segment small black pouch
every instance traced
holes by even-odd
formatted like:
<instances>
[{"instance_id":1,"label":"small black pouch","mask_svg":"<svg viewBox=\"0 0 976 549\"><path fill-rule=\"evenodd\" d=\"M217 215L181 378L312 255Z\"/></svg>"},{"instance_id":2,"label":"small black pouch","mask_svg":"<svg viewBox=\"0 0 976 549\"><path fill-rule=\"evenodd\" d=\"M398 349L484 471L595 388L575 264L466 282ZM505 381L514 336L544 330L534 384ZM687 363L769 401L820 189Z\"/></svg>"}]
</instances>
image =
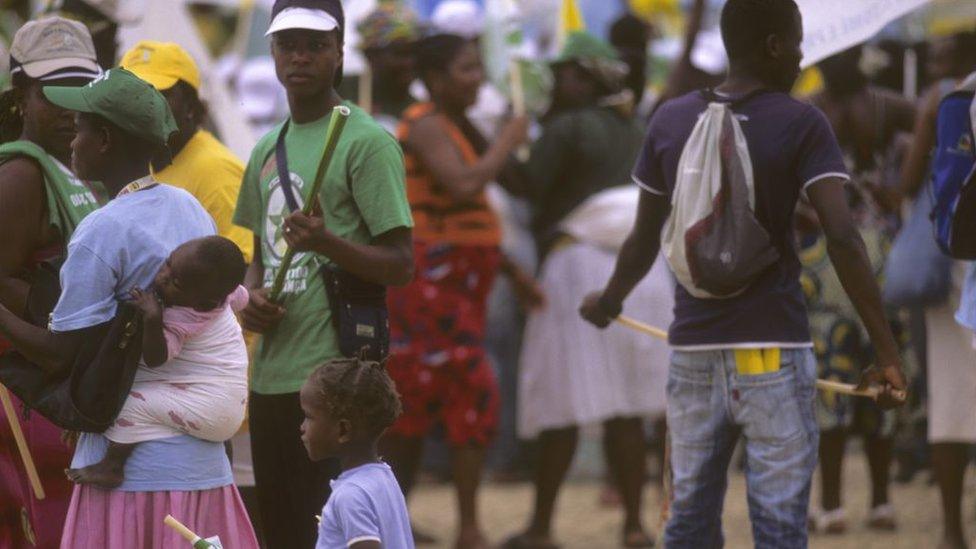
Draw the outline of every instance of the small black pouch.
<instances>
[{"instance_id":1,"label":"small black pouch","mask_svg":"<svg viewBox=\"0 0 976 549\"><path fill-rule=\"evenodd\" d=\"M385 286L365 280L328 262L320 268L332 314L333 325L338 335L340 351L343 356L350 358L361 356L367 360L382 361L389 352L389 328ZM287 162L287 153L284 142L289 124L286 120L279 134L276 144L276 165L283 194L290 210L294 212L301 209L295 197ZM308 196L309 201L317 198ZM365 356L361 353L366 347Z\"/></svg>"},{"instance_id":2,"label":"small black pouch","mask_svg":"<svg viewBox=\"0 0 976 549\"><path fill-rule=\"evenodd\" d=\"M389 328L385 286L366 281L328 263L321 268L332 313L333 324L338 334L340 351L345 356L350 358L360 356L365 359L380 362L388 355L389 339ZM365 355L360 353L366 347Z\"/></svg>"}]
</instances>

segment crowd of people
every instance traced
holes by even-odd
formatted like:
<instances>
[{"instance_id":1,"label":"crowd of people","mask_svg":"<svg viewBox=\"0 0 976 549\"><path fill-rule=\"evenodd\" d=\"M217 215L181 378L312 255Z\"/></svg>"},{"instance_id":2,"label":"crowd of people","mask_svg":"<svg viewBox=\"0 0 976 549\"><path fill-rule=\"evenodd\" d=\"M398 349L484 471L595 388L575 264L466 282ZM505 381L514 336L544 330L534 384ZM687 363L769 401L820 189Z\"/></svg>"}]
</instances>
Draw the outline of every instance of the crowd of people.
<instances>
[{"instance_id":1,"label":"crowd of people","mask_svg":"<svg viewBox=\"0 0 976 549\"><path fill-rule=\"evenodd\" d=\"M557 502L585 426L601 425L608 498L619 498L623 518L616 546L654 547L643 501L650 455L657 449L668 494L667 548L722 547L722 504L735 449L741 446L754 543L763 548L805 548L810 532L840 534L848 529L841 473L847 439L861 436L871 478L868 528L898 529L898 514L889 494L893 464L904 479L929 466L942 496L941 548L967 548L961 509L964 478L976 432L976 267L943 255L931 235L929 176L941 100L955 91L976 91L976 32L955 34L929 45L925 89L917 102L885 87L864 69L862 45L820 62L823 90L807 98L792 95L802 60L803 21L794 0L727 0L719 23L729 65L721 80L689 64L705 1L696 0L682 53L664 90L645 98L649 24L631 14L614 23L609 42L583 30L569 32L549 65L553 78L548 109L538 119L511 111L486 77L476 3L451 0L426 24L399 2L383 2L358 25L369 85L350 86L342 74L347 17L339 0L275 0L267 33L276 78L287 98L287 118L271 124L243 163L210 130L199 67L175 42L141 41L119 56L103 9L69 1L19 28L10 45L10 88L0 96L0 377L14 355L34 365L48 385L68 384L53 396L74 404L83 376L120 365L131 376L110 424L95 432L66 432L34 391L14 391L15 415L0 409L0 547L177 547L182 539L162 521L167 514L233 548L408 548L435 540L410 518L408 500L431 448L446 455L457 502L456 548L488 548L477 496L486 468L528 473L535 490L525 529L506 533L506 549L558 548ZM249 435L257 505L246 507L232 476L229 442L244 424ZM714 211L701 222L688 222L716 165L723 191L704 200ZM817 390L818 378L873 388L874 400ZM624 312L668 331L666 342L613 322ZM57 297L45 309L45 273L59 272ZM337 116L344 119L335 150L322 152ZM819 502L811 502L812 479L819 464ZM908 292L919 277L938 287ZM110 350L139 348L133 360ZM535 441L528 454L516 440ZM369 97L341 95L354 87Z\"/></svg>"}]
</instances>

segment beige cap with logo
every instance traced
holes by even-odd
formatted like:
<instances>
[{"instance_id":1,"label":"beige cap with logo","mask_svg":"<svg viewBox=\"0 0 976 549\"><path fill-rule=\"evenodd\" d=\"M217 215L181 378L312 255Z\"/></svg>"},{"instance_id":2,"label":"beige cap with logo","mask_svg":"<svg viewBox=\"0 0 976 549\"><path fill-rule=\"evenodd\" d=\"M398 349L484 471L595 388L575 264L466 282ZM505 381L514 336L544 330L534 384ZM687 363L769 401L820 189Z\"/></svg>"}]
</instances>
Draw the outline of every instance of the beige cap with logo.
<instances>
[{"instance_id":1,"label":"beige cap with logo","mask_svg":"<svg viewBox=\"0 0 976 549\"><path fill-rule=\"evenodd\" d=\"M49 80L69 78L93 78L102 73L96 61L96 54L89 31L82 23L56 16L50 16L28 22L19 29L15 35L10 48L11 74L22 72L32 79Z\"/></svg>"}]
</instances>

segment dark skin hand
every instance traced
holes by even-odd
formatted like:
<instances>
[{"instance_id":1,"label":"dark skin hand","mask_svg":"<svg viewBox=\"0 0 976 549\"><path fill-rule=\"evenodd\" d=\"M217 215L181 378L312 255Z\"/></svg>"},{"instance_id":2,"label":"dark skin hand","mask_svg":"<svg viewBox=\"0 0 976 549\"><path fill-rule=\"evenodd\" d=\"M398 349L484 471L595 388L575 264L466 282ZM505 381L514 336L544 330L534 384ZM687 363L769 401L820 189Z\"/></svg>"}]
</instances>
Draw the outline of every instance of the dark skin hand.
<instances>
[{"instance_id":1,"label":"dark skin hand","mask_svg":"<svg viewBox=\"0 0 976 549\"><path fill-rule=\"evenodd\" d=\"M165 338L162 319L163 305L157 295L152 291L135 288L129 293L133 304L141 311L143 322L143 339L142 348L143 358L149 368L155 368L168 361L168 350Z\"/></svg>"},{"instance_id":2,"label":"dark skin hand","mask_svg":"<svg viewBox=\"0 0 976 549\"><path fill-rule=\"evenodd\" d=\"M341 268L367 280L387 286L401 286L407 284L413 276L412 232L410 228L402 227L393 229L375 237L370 244L359 244L340 238L326 229L321 215L307 215L299 211L291 214L284 222L284 237L289 246L300 252L313 252L329 258Z\"/></svg>"},{"instance_id":3,"label":"dark skin hand","mask_svg":"<svg viewBox=\"0 0 976 549\"><path fill-rule=\"evenodd\" d=\"M254 258L248 268L244 284L249 290L249 301L246 307L241 311L240 315L242 326L249 331L262 334L273 330L278 324L287 312L285 308L272 302L268 298L269 289L262 287L264 271L260 238L254 237Z\"/></svg>"},{"instance_id":4,"label":"dark skin hand","mask_svg":"<svg viewBox=\"0 0 976 549\"><path fill-rule=\"evenodd\" d=\"M941 94L940 86L936 84L930 88L921 101L916 116L911 147L902 162L900 190L903 196L914 197L925 182L929 159L932 148L935 144L936 121Z\"/></svg>"},{"instance_id":5,"label":"dark skin hand","mask_svg":"<svg viewBox=\"0 0 976 549\"><path fill-rule=\"evenodd\" d=\"M517 301L523 311L528 312L545 308L547 301L546 295L536 279L517 264L508 258L503 256L500 267L500 271L509 277L512 283L516 296Z\"/></svg>"},{"instance_id":6,"label":"dark skin hand","mask_svg":"<svg viewBox=\"0 0 976 549\"><path fill-rule=\"evenodd\" d=\"M862 240L853 222L847 203L842 179L830 178L816 183L808 189L808 195L826 235L829 255L844 288L869 332L879 366L865 371L859 386L879 385L878 404L884 409L904 404L904 400L895 397L895 391L904 391L907 387L897 347L884 313L878 288ZM651 268L660 248L660 233L669 213L670 205L668 198L645 192L641 194L635 226L621 249L613 275L604 290L588 295L581 305L580 314L588 321L601 328L608 326L619 314L624 300Z\"/></svg>"}]
</instances>

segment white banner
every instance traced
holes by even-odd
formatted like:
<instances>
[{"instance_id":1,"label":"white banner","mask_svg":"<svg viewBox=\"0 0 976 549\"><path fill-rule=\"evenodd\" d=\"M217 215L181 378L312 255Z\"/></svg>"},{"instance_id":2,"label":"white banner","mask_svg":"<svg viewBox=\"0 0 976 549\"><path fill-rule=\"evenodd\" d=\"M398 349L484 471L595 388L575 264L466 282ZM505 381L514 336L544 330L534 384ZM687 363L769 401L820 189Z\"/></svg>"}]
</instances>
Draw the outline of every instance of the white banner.
<instances>
[{"instance_id":1,"label":"white banner","mask_svg":"<svg viewBox=\"0 0 976 549\"><path fill-rule=\"evenodd\" d=\"M872 37L889 23L911 11L929 2L931 0L796 0L803 18L804 36L802 47L804 55L803 67L810 66L827 57L845 50Z\"/></svg>"}]
</instances>

